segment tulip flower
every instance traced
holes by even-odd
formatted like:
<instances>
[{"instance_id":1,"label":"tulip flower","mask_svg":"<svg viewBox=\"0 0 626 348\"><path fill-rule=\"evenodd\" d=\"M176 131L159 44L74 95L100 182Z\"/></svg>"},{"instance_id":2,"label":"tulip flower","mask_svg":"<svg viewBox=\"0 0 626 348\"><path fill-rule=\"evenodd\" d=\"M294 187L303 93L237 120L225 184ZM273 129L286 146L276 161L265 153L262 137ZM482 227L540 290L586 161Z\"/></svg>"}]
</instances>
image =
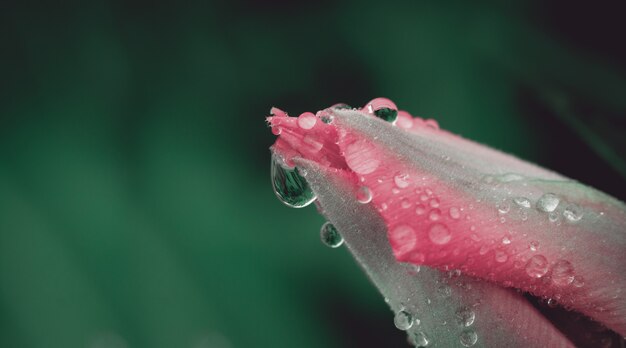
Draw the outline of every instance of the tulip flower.
<instances>
[{"instance_id":1,"label":"tulip flower","mask_svg":"<svg viewBox=\"0 0 626 348\"><path fill-rule=\"evenodd\" d=\"M626 205L609 195L553 172L440 129L435 121L413 117L388 99L376 98L358 110L340 104L318 112L292 117L274 107L267 121L278 138L271 149L273 158L272 177L275 192L282 201L293 207L303 207L316 200L318 208L341 238L394 310L396 327L406 331L415 346L569 347L586 340L586 344L600 344L588 335L583 339L575 337L581 322L571 318L587 317L622 336L626 333ZM529 297L540 298L571 313L567 327L560 326L531 304Z\"/></svg>"}]
</instances>

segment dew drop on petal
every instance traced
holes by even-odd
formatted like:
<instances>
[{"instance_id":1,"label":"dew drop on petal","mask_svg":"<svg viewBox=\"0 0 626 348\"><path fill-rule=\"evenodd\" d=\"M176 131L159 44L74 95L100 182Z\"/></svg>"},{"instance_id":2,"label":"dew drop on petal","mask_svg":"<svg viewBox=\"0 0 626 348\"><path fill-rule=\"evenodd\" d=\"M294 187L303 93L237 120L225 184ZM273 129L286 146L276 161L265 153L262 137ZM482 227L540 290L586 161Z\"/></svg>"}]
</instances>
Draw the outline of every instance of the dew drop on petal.
<instances>
[{"instance_id":1,"label":"dew drop on petal","mask_svg":"<svg viewBox=\"0 0 626 348\"><path fill-rule=\"evenodd\" d=\"M471 329L466 329L460 334L459 339L461 344L465 347L470 347L475 345L478 339L478 337L475 331Z\"/></svg>"},{"instance_id":2,"label":"dew drop on petal","mask_svg":"<svg viewBox=\"0 0 626 348\"><path fill-rule=\"evenodd\" d=\"M508 256L505 251L500 250L496 250L495 253L495 258L496 262L501 263L503 263L507 261L508 260Z\"/></svg>"},{"instance_id":3,"label":"dew drop on petal","mask_svg":"<svg viewBox=\"0 0 626 348\"><path fill-rule=\"evenodd\" d=\"M438 221L441 217L441 211L438 209L434 209L430 211L429 215L429 219L432 221Z\"/></svg>"},{"instance_id":4,"label":"dew drop on petal","mask_svg":"<svg viewBox=\"0 0 626 348\"><path fill-rule=\"evenodd\" d=\"M297 121L299 128L307 130L312 129L315 125L317 121L317 118L313 113L309 112L305 112L298 117L298 121Z\"/></svg>"},{"instance_id":5,"label":"dew drop on petal","mask_svg":"<svg viewBox=\"0 0 626 348\"><path fill-rule=\"evenodd\" d=\"M573 204L569 204L564 210L563 212L563 216L570 222L575 222L580 221L583 215L583 211L582 208L577 205Z\"/></svg>"},{"instance_id":6,"label":"dew drop on petal","mask_svg":"<svg viewBox=\"0 0 626 348\"><path fill-rule=\"evenodd\" d=\"M410 183L409 179L410 179L408 174L400 172L398 172L394 177L394 181L395 185L399 188L404 188L408 187Z\"/></svg>"},{"instance_id":7,"label":"dew drop on petal","mask_svg":"<svg viewBox=\"0 0 626 348\"><path fill-rule=\"evenodd\" d=\"M573 282L572 281L573 286L579 288L585 285L584 280L582 276L575 276Z\"/></svg>"},{"instance_id":8,"label":"dew drop on petal","mask_svg":"<svg viewBox=\"0 0 626 348\"><path fill-rule=\"evenodd\" d=\"M451 207L449 210L449 214L452 219L459 219L460 217L460 211L459 209L455 207Z\"/></svg>"},{"instance_id":9,"label":"dew drop on petal","mask_svg":"<svg viewBox=\"0 0 626 348\"><path fill-rule=\"evenodd\" d=\"M553 283L559 286L566 286L570 284L574 281L575 276L574 275L574 269L571 263L565 260L559 260L553 265L552 270L551 278Z\"/></svg>"},{"instance_id":10,"label":"dew drop on petal","mask_svg":"<svg viewBox=\"0 0 626 348\"><path fill-rule=\"evenodd\" d=\"M550 212L548 216L549 217L549 221L555 223L553 222L557 222L559 219L559 214L557 212L553 211L554 212Z\"/></svg>"},{"instance_id":11,"label":"dew drop on petal","mask_svg":"<svg viewBox=\"0 0 626 348\"><path fill-rule=\"evenodd\" d=\"M320 233L320 237L322 242L329 247L336 248L342 245L344 241L342 237L334 226L334 225L329 222L325 222L321 228Z\"/></svg>"},{"instance_id":12,"label":"dew drop on petal","mask_svg":"<svg viewBox=\"0 0 626 348\"><path fill-rule=\"evenodd\" d=\"M383 120L394 124L397 118L398 114L397 106L390 100L385 98L375 98L369 102L366 106L367 112L372 113L377 117Z\"/></svg>"},{"instance_id":13,"label":"dew drop on petal","mask_svg":"<svg viewBox=\"0 0 626 348\"><path fill-rule=\"evenodd\" d=\"M426 213L426 208L421 204L417 204L416 206L415 213L418 215L422 215Z\"/></svg>"},{"instance_id":14,"label":"dew drop on petal","mask_svg":"<svg viewBox=\"0 0 626 348\"><path fill-rule=\"evenodd\" d=\"M533 278L541 278L547 273L548 269L548 262L546 258L542 255L535 255L528 260L525 270L528 275Z\"/></svg>"},{"instance_id":15,"label":"dew drop on petal","mask_svg":"<svg viewBox=\"0 0 626 348\"><path fill-rule=\"evenodd\" d=\"M400 310L395 314L394 321L395 326L400 330L406 331L406 330L410 329L413 325L413 319L411 313L405 310Z\"/></svg>"},{"instance_id":16,"label":"dew drop on petal","mask_svg":"<svg viewBox=\"0 0 626 348\"><path fill-rule=\"evenodd\" d=\"M375 157L375 149L373 145L365 140L358 140L350 144L346 147L344 155L347 165L357 174L369 174L375 171L380 164L380 160Z\"/></svg>"},{"instance_id":17,"label":"dew drop on petal","mask_svg":"<svg viewBox=\"0 0 626 348\"><path fill-rule=\"evenodd\" d=\"M553 212L557 207L560 202L559 198L554 194L552 193L546 193L541 196L537 202L537 209L544 212Z\"/></svg>"},{"instance_id":18,"label":"dew drop on petal","mask_svg":"<svg viewBox=\"0 0 626 348\"><path fill-rule=\"evenodd\" d=\"M451 239L452 236L448 227L440 223L436 223L431 226L429 230L429 238L434 244L441 245L447 244Z\"/></svg>"},{"instance_id":19,"label":"dew drop on petal","mask_svg":"<svg viewBox=\"0 0 626 348\"><path fill-rule=\"evenodd\" d=\"M497 205L498 211L501 214L505 214L509 212L510 210L510 204L509 202L505 200Z\"/></svg>"},{"instance_id":20,"label":"dew drop on petal","mask_svg":"<svg viewBox=\"0 0 626 348\"><path fill-rule=\"evenodd\" d=\"M407 209L411 207L411 202L407 199L405 198L401 200L401 206L403 209Z\"/></svg>"},{"instance_id":21,"label":"dew drop on petal","mask_svg":"<svg viewBox=\"0 0 626 348\"><path fill-rule=\"evenodd\" d=\"M514 203L521 207L525 208L529 208L531 207L531 203L529 199L524 197L518 197L513 199Z\"/></svg>"},{"instance_id":22,"label":"dew drop on petal","mask_svg":"<svg viewBox=\"0 0 626 348\"><path fill-rule=\"evenodd\" d=\"M507 245L511 244L511 241L509 236L504 236L501 241L503 243L501 244Z\"/></svg>"},{"instance_id":23,"label":"dew drop on petal","mask_svg":"<svg viewBox=\"0 0 626 348\"><path fill-rule=\"evenodd\" d=\"M429 203L432 208L438 208L440 204L439 205L439 200L435 198L433 198Z\"/></svg>"},{"instance_id":24,"label":"dew drop on petal","mask_svg":"<svg viewBox=\"0 0 626 348\"><path fill-rule=\"evenodd\" d=\"M471 309L468 307L459 307L455 313L457 322L460 325L464 327L468 327L472 325L474 323L475 317L475 312Z\"/></svg>"},{"instance_id":25,"label":"dew drop on petal","mask_svg":"<svg viewBox=\"0 0 626 348\"><path fill-rule=\"evenodd\" d=\"M361 186L358 190L357 192L357 196L356 197L358 202L364 204L371 202L372 198L372 194L369 188L365 186Z\"/></svg>"},{"instance_id":26,"label":"dew drop on petal","mask_svg":"<svg viewBox=\"0 0 626 348\"><path fill-rule=\"evenodd\" d=\"M271 161L271 178L273 190L281 202L290 207L297 208L301 208L307 206L315 201L316 197L306 180L300 174L297 168L289 168L278 154L272 154Z\"/></svg>"},{"instance_id":27,"label":"dew drop on petal","mask_svg":"<svg viewBox=\"0 0 626 348\"><path fill-rule=\"evenodd\" d=\"M406 254L410 252L414 249L417 244L417 237L415 231L411 226L405 225L399 225L393 229L389 235L390 241L394 246L397 256Z\"/></svg>"},{"instance_id":28,"label":"dew drop on petal","mask_svg":"<svg viewBox=\"0 0 626 348\"><path fill-rule=\"evenodd\" d=\"M529 244L529 249L532 251L537 251L537 250L539 246L539 242L535 241L531 241Z\"/></svg>"}]
</instances>

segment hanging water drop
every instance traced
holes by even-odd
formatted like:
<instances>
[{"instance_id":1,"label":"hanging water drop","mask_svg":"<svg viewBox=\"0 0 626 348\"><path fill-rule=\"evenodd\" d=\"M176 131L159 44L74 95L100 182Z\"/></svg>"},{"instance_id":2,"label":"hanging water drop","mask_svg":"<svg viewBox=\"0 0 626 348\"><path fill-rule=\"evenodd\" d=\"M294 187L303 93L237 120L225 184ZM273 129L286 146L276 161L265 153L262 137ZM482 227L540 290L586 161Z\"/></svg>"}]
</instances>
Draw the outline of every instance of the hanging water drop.
<instances>
[{"instance_id":1,"label":"hanging water drop","mask_svg":"<svg viewBox=\"0 0 626 348\"><path fill-rule=\"evenodd\" d=\"M478 337L475 331L470 329L467 329L462 332L459 337L460 343L465 347L470 347L476 344Z\"/></svg>"},{"instance_id":2,"label":"hanging water drop","mask_svg":"<svg viewBox=\"0 0 626 348\"><path fill-rule=\"evenodd\" d=\"M336 248L342 245L344 241L342 237L334 226L334 225L329 222L325 222L320 231L320 237L322 242L326 245L332 248Z\"/></svg>"},{"instance_id":3,"label":"hanging water drop","mask_svg":"<svg viewBox=\"0 0 626 348\"><path fill-rule=\"evenodd\" d=\"M536 255L529 259L526 265L526 272L530 277L535 278L541 278L547 273L548 269L548 262L546 258L542 255Z\"/></svg>"},{"instance_id":4,"label":"hanging water drop","mask_svg":"<svg viewBox=\"0 0 626 348\"><path fill-rule=\"evenodd\" d=\"M301 208L310 204L316 199L316 195L314 194L306 180L300 174L297 168L288 168L283 159L278 155L273 153L271 159L271 175L272 185L274 192L281 202L290 207L297 208Z\"/></svg>"},{"instance_id":5,"label":"hanging water drop","mask_svg":"<svg viewBox=\"0 0 626 348\"><path fill-rule=\"evenodd\" d=\"M357 197L356 197L358 202L364 204L371 202L372 198L372 194L369 188L365 186L361 186L358 190L357 193Z\"/></svg>"},{"instance_id":6,"label":"hanging water drop","mask_svg":"<svg viewBox=\"0 0 626 348\"><path fill-rule=\"evenodd\" d=\"M570 222L575 222L580 221L583 215L583 211L582 208L577 205L573 204L570 204L565 208L563 212L563 216Z\"/></svg>"},{"instance_id":7,"label":"hanging water drop","mask_svg":"<svg viewBox=\"0 0 626 348\"><path fill-rule=\"evenodd\" d=\"M544 212L553 212L557 207L560 202L559 198L554 194L552 193L545 193L545 194L541 196L537 202L537 209Z\"/></svg>"},{"instance_id":8,"label":"hanging water drop","mask_svg":"<svg viewBox=\"0 0 626 348\"><path fill-rule=\"evenodd\" d=\"M430 344L430 339L428 335L421 331L418 332L417 331L413 337L414 345L419 348L422 347L426 347Z\"/></svg>"},{"instance_id":9,"label":"hanging water drop","mask_svg":"<svg viewBox=\"0 0 626 348\"><path fill-rule=\"evenodd\" d=\"M404 309L399 311L395 314L394 321L395 326L400 330L406 331L406 330L410 329L413 325L413 319L411 313L410 313Z\"/></svg>"}]
</instances>

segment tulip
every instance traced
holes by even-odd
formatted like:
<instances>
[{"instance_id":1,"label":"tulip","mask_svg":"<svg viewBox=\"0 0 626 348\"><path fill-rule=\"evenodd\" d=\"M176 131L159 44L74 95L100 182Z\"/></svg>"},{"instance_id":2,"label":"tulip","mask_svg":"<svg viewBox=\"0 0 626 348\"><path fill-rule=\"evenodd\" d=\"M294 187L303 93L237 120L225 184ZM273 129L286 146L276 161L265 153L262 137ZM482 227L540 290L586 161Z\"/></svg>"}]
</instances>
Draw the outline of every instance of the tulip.
<instances>
[{"instance_id":1,"label":"tulip","mask_svg":"<svg viewBox=\"0 0 626 348\"><path fill-rule=\"evenodd\" d=\"M577 326L572 320L564 330L540 313L523 294L545 299L575 313L589 317L621 335L626 335L626 206L615 198L556 173L439 129L437 122L413 117L387 99L376 98L360 109L350 109L341 105L291 118L275 108L267 121L278 138L273 146L273 184L278 197L291 206L300 207L316 200L319 210L338 230L350 250L396 313L396 326L407 331L414 345L510 347L533 346L573 347L573 337L562 334Z\"/></svg>"}]
</instances>

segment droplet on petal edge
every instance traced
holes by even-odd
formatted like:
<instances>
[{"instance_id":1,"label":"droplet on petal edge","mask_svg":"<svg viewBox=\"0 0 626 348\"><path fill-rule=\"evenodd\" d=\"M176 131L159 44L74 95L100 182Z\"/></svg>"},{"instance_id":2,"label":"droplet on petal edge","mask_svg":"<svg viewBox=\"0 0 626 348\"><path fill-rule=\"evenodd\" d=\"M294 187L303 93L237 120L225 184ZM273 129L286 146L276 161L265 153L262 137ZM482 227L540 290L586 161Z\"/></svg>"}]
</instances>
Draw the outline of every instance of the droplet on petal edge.
<instances>
[{"instance_id":1,"label":"droplet on petal edge","mask_svg":"<svg viewBox=\"0 0 626 348\"><path fill-rule=\"evenodd\" d=\"M322 225L320 232L320 237L322 242L329 247L336 248L342 245L344 241L342 237L337 230L333 224L329 222L327 222Z\"/></svg>"},{"instance_id":2,"label":"droplet on petal edge","mask_svg":"<svg viewBox=\"0 0 626 348\"><path fill-rule=\"evenodd\" d=\"M272 154L271 159L271 179L274 192L281 202L290 207L295 208L303 208L315 201L316 197L306 180L300 174L297 168L289 168L277 154Z\"/></svg>"}]
</instances>

